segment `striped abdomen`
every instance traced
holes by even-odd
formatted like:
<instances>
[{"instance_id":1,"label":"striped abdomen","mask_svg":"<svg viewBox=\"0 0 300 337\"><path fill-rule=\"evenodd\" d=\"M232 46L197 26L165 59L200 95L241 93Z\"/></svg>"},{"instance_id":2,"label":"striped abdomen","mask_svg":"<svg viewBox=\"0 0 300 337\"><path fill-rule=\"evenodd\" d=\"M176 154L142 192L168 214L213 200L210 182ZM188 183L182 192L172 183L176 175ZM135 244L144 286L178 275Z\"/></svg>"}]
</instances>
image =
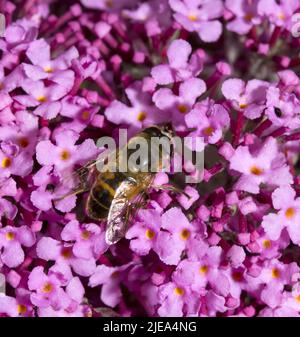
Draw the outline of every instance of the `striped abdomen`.
<instances>
[{"instance_id":1,"label":"striped abdomen","mask_svg":"<svg viewBox=\"0 0 300 337\"><path fill-rule=\"evenodd\" d=\"M107 217L111 203L114 197L116 190L121 183L124 179L124 175L121 173L103 173L98 176L90 192L87 202L86 210L89 217L93 219L98 220L104 219Z\"/></svg>"}]
</instances>

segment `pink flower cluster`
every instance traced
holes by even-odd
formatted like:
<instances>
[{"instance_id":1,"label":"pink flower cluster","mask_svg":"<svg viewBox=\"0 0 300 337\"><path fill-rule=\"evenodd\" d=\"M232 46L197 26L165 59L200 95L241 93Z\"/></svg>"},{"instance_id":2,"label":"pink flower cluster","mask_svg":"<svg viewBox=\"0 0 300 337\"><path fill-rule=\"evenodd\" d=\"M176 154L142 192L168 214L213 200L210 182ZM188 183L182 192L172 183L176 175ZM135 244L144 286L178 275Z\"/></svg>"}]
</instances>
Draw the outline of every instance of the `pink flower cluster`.
<instances>
[{"instance_id":1,"label":"pink flower cluster","mask_svg":"<svg viewBox=\"0 0 300 337\"><path fill-rule=\"evenodd\" d=\"M5 293L0 294L0 316L97 316L106 315L133 316L300 316L300 79L297 74L300 64L300 39L292 36L293 14L300 12L300 0L102 0L60 1L59 0L1 1L0 10L6 17L5 35L0 41L0 270L6 281ZM96 140L103 136L115 136L119 128L127 128L130 136L147 126L170 122L178 136L202 137L205 154L203 181L199 184L186 184L182 196L170 191L150 190L150 199L145 207L138 212L123 240L109 247L105 242L105 223L95 223L84 214L86 194L70 196L62 200L55 198L61 191L64 178L97 156ZM162 179L166 182L174 177L163 173ZM186 174L193 174L185 166Z\"/></svg>"}]
</instances>

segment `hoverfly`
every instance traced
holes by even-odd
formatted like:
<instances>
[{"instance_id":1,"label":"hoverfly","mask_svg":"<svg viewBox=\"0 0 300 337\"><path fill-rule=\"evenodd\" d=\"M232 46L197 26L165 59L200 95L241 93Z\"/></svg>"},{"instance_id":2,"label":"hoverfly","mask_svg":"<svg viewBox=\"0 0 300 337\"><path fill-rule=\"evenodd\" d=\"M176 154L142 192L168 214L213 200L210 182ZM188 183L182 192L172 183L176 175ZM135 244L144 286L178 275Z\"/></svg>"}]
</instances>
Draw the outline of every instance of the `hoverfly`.
<instances>
[{"instance_id":1,"label":"hoverfly","mask_svg":"<svg viewBox=\"0 0 300 337\"><path fill-rule=\"evenodd\" d=\"M157 166L155 172L148 170L145 172L138 168L128 166L128 171L122 172L109 170L114 165L118 165L120 156L125 152L129 156L132 151L133 145L140 136L149 144L148 148L151 152L151 140L153 136L159 139L166 136L170 143L174 135L172 128L168 125L164 126L154 126L148 127L143 130L130 139L123 149L118 149L115 158L115 162L108 160L100 172L95 169L97 161L92 162L79 170L81 186L68 195L89 191L85 207L86 213L91 219L98 221L106 221L106 242L109 244L114 244L124 237L130 221L134 215L142 205L147 192L152 185L156 172L162 169L163 161L166 155L162 153L162 149L159 147L159 158L154 158L149 152L147 157L142 164L143 167L150 167L153 163ZM179 190L172 186L164 189ZM171 159L173 149L168 154Z\"/></svg>"}]
</instances>

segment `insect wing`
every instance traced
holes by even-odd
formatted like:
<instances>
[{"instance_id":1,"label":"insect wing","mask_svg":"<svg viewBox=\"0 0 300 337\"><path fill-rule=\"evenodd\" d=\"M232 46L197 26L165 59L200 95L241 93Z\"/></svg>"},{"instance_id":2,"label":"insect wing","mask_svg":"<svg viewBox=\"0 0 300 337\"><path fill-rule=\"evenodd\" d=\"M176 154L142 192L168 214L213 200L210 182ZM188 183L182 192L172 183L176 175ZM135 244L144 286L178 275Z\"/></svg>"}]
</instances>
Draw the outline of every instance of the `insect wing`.
<instances>
[{"instance_id":1,"label":"insect wing","mask_svg":"<svg viewBox=\"0 0 300 337\"><path fill-rule=\"evenodd\" d=\"M73 172L64 172L62 176L62 181L56 191L57 200L61 200L69 196L73 195L90 190L92 186L94 180L96 176L102 172L108 172L112 171L116 164L115 163L118 158L118 151L113 151L115 152L109 154L107 158L107 164L103 165L103 158L98 159L90 161L85 165L81 167Z\"/></svg>"},{"instance_id":2,"label":"insect wing","mask_svg":"<svg viewBox=\"0 0 300 337\"><path fill-rule=\"evenodd\" d=\"M68 171L63 172L61 179L61 181L57 187L55 191L56 196L55 200L61 200L66 198L72 195L75 195L79 193L87 191L90 189L92 182L92 174L94 165L94 161L89 163L77 170L73 172Z\"/></svg>"},{"instance_id":3,"label":"insect wing","mask_svg":"<svg viewBox=\"0 0 300 337\"><path fill-rule=\"evenodd\" d=\"M141 201L144 199L145 193L143 192L138 193L133 200L129 200L127 196L130 191L137 188L137 185L135 181L130 179L127 179L121 183L117 190L114 198L111 204L107 220L106 235L106 240L107 244L113 244L117 242L125 236L128 226L131 220L135 215L137 211L141 208Z\"/></svg>"}]
</instances>

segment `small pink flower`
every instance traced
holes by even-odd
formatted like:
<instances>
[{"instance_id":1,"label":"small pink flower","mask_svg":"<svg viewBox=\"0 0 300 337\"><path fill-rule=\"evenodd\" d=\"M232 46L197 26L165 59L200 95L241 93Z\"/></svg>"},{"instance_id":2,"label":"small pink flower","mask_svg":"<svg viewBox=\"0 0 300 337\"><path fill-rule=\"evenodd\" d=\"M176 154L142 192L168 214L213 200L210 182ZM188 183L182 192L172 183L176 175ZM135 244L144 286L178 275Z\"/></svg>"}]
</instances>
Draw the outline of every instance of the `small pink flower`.
<instances>
[{"instance_id":1,"label":"small pink flower","mask_svg":"<svg viewBox=\"0 0 300 337\"><path fill-rule=\"evenodd\" d=\"M283 230L278 240L271 240L270 236L266 233L259 237L256 241L260 247L260 251L259 251L261 258L265 259L266 257L267 259L278 258L280 255L282 250L284 250L290 243L290 239L288 233L284 230Z\"/></svg>"},{"instance_id":2,"label":"small pink flower","mask_svg":"<svg viewBox=\"0 0 300 337\"><path fill-rule=\"evenodd\" d=\"M237 110L241 110L247 118L251 119L255 119L260 117L265 109L266 95L267 90L269 86L267 82L259 80L251 80L246 83L242 80L238 79L228 79L223 83L222 88L222 92L226 99L231 100L233 108Z\"/></svg>"},{"instance_id":3,"label":"small pink flower","mask_svg":"<svg viewBox=\"0 0 300 337\"><path fill-rule=\"evenodd\" d=\"M59 177L53 173L52 166L43 166L33 177L33 182L35 186L39 187L31 193L30 199L34 206L43 211L47 211L52 208L52 201L55 197L52 191L47 189L48 186L54 185L58 181Z\"/></svg>"},{"instance_id":4,"label":"small pink flower","mask_svg":"<svg viewBox=\"0 0 300 337\"><path fill-rule=\"evenodd\" d=\"M110 267L103 265L99 265L89 280L89 286L94 287L98 285L102 285L101 292L101 300L107 305L111 307L115 307L120 301L122 297L122 293L120 287L120 285L125 277L127 270L131 264L127 264L120 267Z\"/></svg>"},{"instance_id":5,"label":"small pink flower","mask_svg":"<svg viewBox=\"0 0 300 337\"><path fill-rule=\"evenodd\" d=\"M267 307L273 308L273 309L277 307L281 304L282 300L283 292L283 285L276 283L270 283L272 284L267 284L262 291L260 297L262 301L263 302L269 306Z\"/></svg>"},{"instance_id":6,"label":"small pink flower","mask_svg":"<svg viewBox=\"0 0 300 337\"><path fill-rule=\"evenodd\" d=\"M226 301L224 297L216 293L212 290L209 290L205 296L204 302L207 308L208 317L209 316L215 317L218 311L219 312L224 312L228 309L226 306Z\"/></svg>"},{"instance_id":7,"label":"small pink flower","mask_svg":"<svg viewBox=\"0 0 300 337\"><path fill-rule=\"evenodd\" d=\"M171 19L171 11L169 5L168 0L151 0L146 2L139 4L136 9L125 9L121 12L126 18L130 18L135 22L139 22L144 23L148 36L156 36L160 34L171 25L172 20Z\"/></svg>"},{"instance_id":8,"label":"small pink flower","mask_svg":"<svg viewBox=\"0 0 300 337\"><path fill-rule=\"evenodd\" d=\"M180 261L182 252L186 249L187 245L194 235L195 229L190 223L186 217L180 209L175 206L167 211L163 214L161 219L162 223L162 228L165 231L160 231L156 240L154 250L159 256L162 261L167 264L176 265Z\"/></svg>"},{"instance_id":9,"label":"small pink flower","mask_svg":"<svg viewBox=\"0 0 300 337\"><path fill-rule=\"evenodd\" d=\"M236 268L241 267L246 257L246 255L244 250L242 247L235 245L233 245L229 250L226 255L227 258L230 262L233 268Z\"/></svg>"},{"instance_id":10,"label":"small pink flower","mask_svg":"<svg viewBox=\"0 0 300 337\"><path fill-rule=\"evenodd\" d=\"M66 122L62 124L62 128L67 130L71 129L79 133L85 129L92 121L98 111L98 107L91 105L85 98L78 96L67 96L61 100L61 104L62 102L61 110L60 114L65 117L71 119L71 122Z\"/></svg>"},{"instance_id":11,"label":"small pink flower","mask_svg":"<svg viewBox=\"0 0 300 337\"><path fill-rule=\"evenodd\" d=\"M300 297L299 284L295 284L297 285L294 285L292 291L290 292L284 292L282 300L282 306L296 311L297 312L299 312L300 310L300 300L299 302Z\"/></svg>"},{"instance_id":12,"label":"small pink flower","mask_svg":"<svg viewBox=\"0 0 300 337\"><path fill-rule=\"evenodd\" d=\"M152 69L151 74L157 84L166 85L174 82L183 81L188 79L192 77L196 77L202 70L202 61L200 57L197 53L193 54L190 59L190 56L192 49L190 44L184 40L180 39L173 41L168 48L167 52L168 62L170 64L164 64L156 66Z\"/></svg>"},{"instance_id":13,"label":"small pink flower","mask_svg":"<svg viewBox=\"0 0 300 337\"><path fill-rule=\"evenodd\" d=\"M294 93L290 93L277 87L273 85L268 88L267 93L267 105L266 114L275 126L285 126L291 129L297 129L300 125L300 101Z\"/></svg>"},{"instance_id":14,"label":"small pink flower","mask_svg":"<svg viewBox=\"0 0 300 337\"><path fill-rule=\"evenodd\" d=\"M31 296L31 300L33 304L40 308L46 308L50 306L55 310L66 309L68 310L73 304L73 300L80 304L83 299L84 289L78 277L73 278L68 282L65 291L63 287L64 285L61 281L59 272L57 273L50 269L47 276L44 272L42 267L35 267L30 274L28 280L28 288L32 291Z\"/></svg>"},{"instance_id":15,"label":"small pink flower","mask_svg":"<svg viewBox=\"0 0 300 337\"><path fill-rule=\"evenodd\" d=\"M52 119L56 117L59 113L61 109L61 103L59 100L70 92L74 84L74 72L70 70L66 70L56 73L51 79L51 83L48 87L41 79L40 81L29 79L24 80L21 86L23 90L28 94L26 95L19 95L15 96L15 100L26 107L36 107L34 111L35 115L41 116L46 119Z\"/></svg>"},{"instance_id":16,"label":"small pink flower","mask_svg":"<svg viewBox=\"0 0 300 337\"><path fill-rule=\"evenodd\" d=\"M260 0L248 1L246 2L242 0L226 0L225 3L227 9L234 15L234 19L229 22L226 27L229 30L237 33L243 35L247 34L251 29L253 27L261 23L261 19L257 12L257 7Z\"/></svg>"},{"instance_id":17,"label":"small pink flower","mask_svg":"<svg viewBox=\"0 0 300 337\"><path fill-rule=\"evenodd\" d=\"M83 163L94 157L97 153L97 149L95 143L91 139L87 139L82 143L76 146L75 144L79 138L79 134L71 130L61 130L55 134L55 138L56 146L51 141L47 140L39 142L36 149L37 151L37 158L38 162L42 165L54 165L58 171L73 167L74 164L78 164Z\"/></svg>"},{"instance_id":18,"label":"small pink flower","mask_svg":"<svg viewBox=\"0 0 300 337\"><path fill-rule=\"evenodd\" d=\"M55 59L51 61L50 52L50 47L48 43L43 39L39 39L30 43L30 44L26 52L26 55L30 61L31 61L32 65L24 63L23 65L26 76L31 79L36 81L43 79L50 79L55 78L56 73L63 70L67 70L72 64L72 60L76 59L79 55L77 49L73 47Z\"/></svg>"},{"instance_id":19,"label":"small pink flower","mask_svg":"<svg viewBox=\"0 0 300 337\"><path fill-rule=\"evenodd\" d=\"M31 172L33 166L33 162L32 158L30 154L24 151L19 151L19 147L10 141L4 141L1 143L0 154L0 178L8 178L12 175L20 176L23 177L27 175Z\"/></svg>"},{"instance_id":20,"label":"small pink flower","mask_svg":"<svg viewBox=\"0 0 300 337\"><path fill-rule=\"evenodd\" d=\"M282 0L278 1L274 0L260 0L258 7L258 13L268 18L274 25L279 26L286 26L291 27L291 17L296 11L299 7L299 2L294 0Z\"/></svg>"},{"instance_id":21,"label":"small pink flower","mask_svg":"<svg viewBox=\"0 0 300 337\"><path fill-rule=\"evenodd\" d=\"M164 110L170 111L171 115L172 124L176 130L183 130L186 128L185 121L185 114L189 112L193 107L198 97L202 95L206 90L206 85L204 81L200 79L196 78L191 78L181 83L179 89L179 95L174 95L171 89L167 88L162 88L156 91L153 96L153 100L155 104L159 109Z\"/></svg>"},{"instance_id":22,"label":"small pink flower","mask_svg":"<svg viewBox=\"0 0 300 337\"><path fill-rule=\"evenodd\" d=\"M17 227L7 226L0 229L0 248L2 252L0 256L0 260L10 268L14 268L20 265L24 260L25 256L24 251L22 247L32 247L36 241L34 233L26 226Z\"/></svg>"},{"instance_id":23,"label":"small pink flower","mask_svg":"<svg viewBox=\"0 0 300 337\"><path fill-rule=\"evenodd\" d=\"M192 110L185 116L186 125L190 128L196 128L196 131L189 132L189 137L193 137L196 136L204 138L204 142L210 144L214 144L218 142L221 138L223 134L223 130L229 127L230 121L228 111L220 104L215 103L214 100L208 98L203 101L196 104Z\"/></svg>"},{"instance_id":24,"label":"small pink flower","mask_svg":"<svg viewBox=\"0 0 300 337\"><path fill-rule=\"evenodd\" d=\"M229 292L230 287L229 281L226 275L219 270L221 260L221 256L222 252L221 247L214 246L216 247L210 247L202 257L202 258L197 261L192 261L184 260L180 262L175 271L176 279L184 283L189 285L194 292L200 293L209 285L215 291L223 296L227 296Z\"/></svg>"},{"instance_id":25,"label":"small pink flower","mask_svg":"<svg viewBox=\"0 0 300 337\"><path fill-rule=\"evenodd\" d=\"M200 301L190 289L181 285L176 283L176 279L174 282L170 282L159 287L158 292L159 299L161 304L157 311L159 316L166 317L181 317L187 314L197 314L200 305Z\"/></svg>"},{"instance_id":26,"label":"small pink flower","mask_svg":"<svg viewBox=\"0 0 300 337\"><path fill-rule=\"evenodd\" d=\"M283 289L284 284L285 285L290 284L293 278L293 276L299 273L299 268L296 263L285 264L281 262L276 259L271 259L273 260L265 260L263 268L259 277L261 281L262 281L267 284L271 284L272 283L277 284L281 284Z\"/></svg>"},{"instance_id":27,"label":"small pink flower","mask_svg":"<svg viewBox=\"0 0 300 337\"><path fill-rule=\"evenodd\" d=\"M1 296L0 297L0 317L18 317L19 315L18 309L18 305L16 299L13 297L3 295Z\"/></svg>"},{"instance_id":28,"label":"small pink flower","mask_svg":"<svg viewBox=\"0 0 300 337\"><path fill-rule=\"evenodd\" d=\"M278 210L278 213L271 213L263 217L262 226L269 237L273 240L278 240L280 236L283 229L286 228L292 241L296 244L300 243L300 198L296 198L296 194L294 190L291 186L287 185L276 189L273 193L272 196L273 205L276 210Z\"/></svg>"},{"instance_id":29,"label":"small pink flower","mask_svg":"<svg viewBox=\"0 0 300 337\"><path fill-rule=\"evenodd\" d=\"M42 259L48 261L55 261L58 266L62 266L65 268L69 268L69 265L78 275L85 276L89 276L93 274L96 268L96 261L94 257L89 258L85 258L77 257L76 253L79 251L74 250L74 244L63 243L63 242L44 236L39 241L36 248L37 256Z\"/></svg>"},{"instance_id":30,"label":"small pink flower","mask_svg":"<svg viewBox=\"0 0 300 337\"><path fill-rule=\"evenodd\" d=\"M280 186L292 183L292 177L286 164L283 156L279 151L276 139L269 137L255 152L250 150L248 146L239 146L230 160L230 168L242 174L235 186L235 189L242 190L255 194L259 193L261 183L265 183L277 186Z\"/></svg>"},{"instance_id":31,"label":"small pink flower","mask_svg":"<svg viewBox=\"0 0 300 337\"><path fill-rule=\"evenodd\" d=\"M126 238L130 240L130 248L139 255L144 255L148 254L151 249L155 246L161 226L161 214L154 210L140 210L139 215L138 213L139 220L134 224L130 227L126 234Z\"/></svg>"},{"instance_id":32,"label":"small pink flower","mask_svg":"<svg viewBox=\"0 0 300 337\"><path fill-rule=\"evenodd\" d=\"M130 130L135 131L135 132L146 126L158 124L165 122L169 119L169 113L163 113L156 107L152 103L150 94L142 92L142 82L135 82L132 86L128 87L125 91L128 98L132 106L128 106L121 102L116 100L113 101L110 105L105 111L105 115L107 119L115 124L119 125L125 124L130 125Z\"/></svg>"},{"instance_id":33,"label":"small pink flower","mask_svg":"<svg viewBox=\"0 0 300 337\"><path fill-rule=\"evenodd\" d=\"M222 32L222 26L220 22L216 19L222 16L223 9L223 5L222 1L218 0L203 0L198 1L180 0L170 0L169 2L171 7L175 13L174 17L187 31L191 32L196 31L201 39L206 42L213 42L219 39Z\"/></svg>"},{"instance_id":34,"label":"small pink flower","mask_svg":"<svg viewBox=\"0 0 300 337\"><path fill-rule=\"evenodd\" d=\"M5 39L1 41L0 45L0 49L6 52L10 52L13 54L17 54L22 51L27 49L29 44L34 40L35 40L38 34L38 29L35 24L32 24L31 20L23 19L15 22L9 25L5 30Z\"/></svg>"},{"instance_id":35,"label":"small pink flower","mask_svg":"<svg viewBox=\"0 0 300 337\"><path fill-rule=\"evenodd\" d=\"M32 156L35 151L35 148L37 140L38 130L38 118L25 110L20 110L22 111L17 111L15 115L15 119L14 123L8 124L10 125L0 126L0 140L13 142L14 144L18 146L20 151L23 151Z\"/></svg>"},{"instance_id":36,"label":"small pink flower","mask_svg":"<svg viewBox=\"0 0 300 337\"><path fill-rule=\"evenodd\" d=\"M92 223L80 225L78 221L74 220L68 223L64 228L61 234L62 239L67 242L75 242L73 248L73 252L77 257L85 259L98 258L106 251L108 247L105 241L105 234L103 230L97 225Z\"/></svg>"}]
</instances>

